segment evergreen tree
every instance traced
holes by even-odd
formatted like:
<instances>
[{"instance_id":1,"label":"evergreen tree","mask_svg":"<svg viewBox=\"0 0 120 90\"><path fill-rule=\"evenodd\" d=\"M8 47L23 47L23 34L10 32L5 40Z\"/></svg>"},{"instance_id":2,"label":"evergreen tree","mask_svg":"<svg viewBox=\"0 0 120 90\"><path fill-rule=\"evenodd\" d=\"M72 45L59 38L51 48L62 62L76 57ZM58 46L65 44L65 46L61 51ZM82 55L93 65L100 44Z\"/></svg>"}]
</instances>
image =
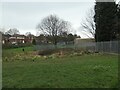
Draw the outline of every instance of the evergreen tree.
<instances>
[{"instance_id":1,"label":"evergreen tree","mask_svg":"<svg viewBox=\"0 0 120 90\"><path fill-rule=\"evenodd\" d=\"M95 33L95 37L96 41L107 41L114 40L116 37L115 36L117 32L117 28L115 27L117 18L116 16L117 12L116 4L115 4L114 0L112 1L114 2L96 2L95 9L95 14L94 19L96 28Z\"/></svg>"},{"instance_id":2,"label":"evergreen tree","mask_svg":"<svg viewBox=\"0 0 120 90\"><path fill-rule=\"evenodd\" d=\"M32 44L35 45L36 45L36 41L37 40L33 39Z\"/></svg>"},{"instance_id":3,"label":"evergreen tree","mask_svg":"<svg viewBox=\"0 0 120 90\"><path fill-rule=\"evenodd\" d=\"M118 18L117 25L118 28L116 29L118 30L117 39L119 39L120 41L120 1L117 5L117 14Z\"/></svg>"}]
</instances>

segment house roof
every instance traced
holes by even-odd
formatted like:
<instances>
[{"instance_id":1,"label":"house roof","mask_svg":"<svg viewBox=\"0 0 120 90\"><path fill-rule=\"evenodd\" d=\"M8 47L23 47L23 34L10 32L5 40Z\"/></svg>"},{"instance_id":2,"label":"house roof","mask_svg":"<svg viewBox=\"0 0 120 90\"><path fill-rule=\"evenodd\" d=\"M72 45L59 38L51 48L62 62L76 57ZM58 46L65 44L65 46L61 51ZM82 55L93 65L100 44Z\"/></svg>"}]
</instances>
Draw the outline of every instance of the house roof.
<instances>
[{"instance_id":1,"label":"house roof","mask_svg":"<svg viewBox=\"0 0 120 90\"><path fill-rule=\"evenodd\" d=\"M12 35L12 37L27 37L24 35L19 34L16 34Z\"/></svg>"}]
</instances>

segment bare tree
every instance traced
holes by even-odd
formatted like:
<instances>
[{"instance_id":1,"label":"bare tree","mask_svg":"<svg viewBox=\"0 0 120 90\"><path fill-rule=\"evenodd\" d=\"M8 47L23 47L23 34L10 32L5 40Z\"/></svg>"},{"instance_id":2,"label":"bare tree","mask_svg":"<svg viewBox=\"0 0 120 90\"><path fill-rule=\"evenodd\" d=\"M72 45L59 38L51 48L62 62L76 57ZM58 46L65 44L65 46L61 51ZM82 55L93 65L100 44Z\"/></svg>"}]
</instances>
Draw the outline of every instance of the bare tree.
<instances>
[{"instance_id":1,"label":"bare tree","mask_svg":"<svg viewBox=\"0 0 120 90\"><path fill-rule=\"evenodd\" d=\"M87 35L90 39L90 34L93 35L91 36L95 38L95 28L94 15L95 14L94 9L90 9L88 13L87 12L87 17L86 18L81 24L82 27L85 35Z\"/></svg>"},{"instance_id":2,"label":"bare tree","mask_svg":"<svg viewBox=\"0 0 120 90\"><path fill-rule=\"evenodd\" d=\"M19 30L18 30L15 28L11 29L10 29L6 32L4 33L6 34L9 35L7 34L11 35L20 34Z\"/></svg>"},{"instance_id":3,"label":"bare tree","mask_svg":"<svg viewBox=\"0 0 120 90\"><path fill-rule=\"evenodd\" d=\"M27 36L31 35L31 32L26 32L25 35Z\"/></svg>"},{"instance_id":4,"label":"bare tree","mask_svg":"<svg viewBox=\"0 0 120 90\"><path fill-rule=\"evenodd\" d=\"M58 41L58 36L62 34L64 32L69 32L70 28L70 23L61 19L55 15L51 15L47 17L42 20L41 23L38 24L37 27L38 30L45 35L46 35L52 36L52 41L54 45L56 45Z\"/></svg>"}]
</instances>

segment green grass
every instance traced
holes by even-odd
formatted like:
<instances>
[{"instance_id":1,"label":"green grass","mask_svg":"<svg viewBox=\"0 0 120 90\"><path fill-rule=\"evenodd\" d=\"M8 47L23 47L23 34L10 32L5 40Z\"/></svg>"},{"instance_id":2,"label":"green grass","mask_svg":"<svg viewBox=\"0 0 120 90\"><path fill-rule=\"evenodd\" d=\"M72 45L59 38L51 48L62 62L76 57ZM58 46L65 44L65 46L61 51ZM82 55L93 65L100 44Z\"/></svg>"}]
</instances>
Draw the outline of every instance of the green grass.
<instances>
[{"instance_id":1,"label":"green grass","mask_svg":"<svg viewBox=\"0 0 120 90\"><path fill-rule=\"evenodd\" d=\"M22 49L26 50L24 51L26 52L33 51L33 47L31 46L29 47L25 47L17 48L5 49L2 50L2 57L7 57L5 56L10 57L11 57L17 54L22 53L23 53Z\"/></svg>"},{"instance_id":2,"label":"green grass","mask_svg":"<svg viewBox=\"0 0 120 90\"><path fill-rule=\"evenodd\" d=\"M112 88L117 87L118 81L118 57L117 55L99 54L91 54L93 55L74 56L68 56L61 58L50 58L46 59L42 58L36 58L34 62L33 62L31 58L25 60L5 61L3 63L3 87L6 88L16 87L17 88L42 88L46 87L53 88L78 88L76 87L83 88ZM3 51L5 55L6 52L8 56L14 51L18 54L18 53L22 53L21 48L19 49L11 49ZM30 47L25 49L29 51L28 52L32 51L32 47ZM5 56L4 54L3 57Z\"/></svg>"}]
</instances>

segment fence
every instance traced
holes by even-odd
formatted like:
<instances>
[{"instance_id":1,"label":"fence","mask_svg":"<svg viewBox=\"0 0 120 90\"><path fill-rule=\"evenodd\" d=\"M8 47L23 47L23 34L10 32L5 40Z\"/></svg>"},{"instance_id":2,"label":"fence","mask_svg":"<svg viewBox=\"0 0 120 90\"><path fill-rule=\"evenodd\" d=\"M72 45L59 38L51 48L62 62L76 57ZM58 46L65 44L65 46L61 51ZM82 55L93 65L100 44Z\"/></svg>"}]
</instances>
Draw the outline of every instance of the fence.
<instances>
[{"instance_id":1,"label":"fence","mask_svg":"<svg viewBox=\"0 0 120 90\"><path fill-rule=\"evenodd\" d=\"M120 41L109 41L107 42L97 42L96 45L96 50L100 52L104 52L115 53L120 53L119 50L119 45Z\"/></svg>"},{"instance_id":2,"label":"fence","mask_svg":"<svg viewBox=\"0 0 120 90\"><path fill-rule=\"evenodd\" d=\"M85 48L87 50L97 51L98 52L102 52L115 53L120 53L120 50L119 45L120 41L106 41L104 42L89 42L81 43L77 45L79 49L80 48L82 47Z\"/></svg>"},{"instance_id":3,"label":"fence","mask_svg":"<svg viewBox=\"0 0 120 90\"><path fill-rule=\"evenodd\" d=\"M63 45L59 45L55 46L51 44L52 45L36 45L35 48L37 50L49 49L60 48L68 48L79 49L90 50L100 52L116 53L120 53L120 50L119 45L120 41L108 41L104 42L84 42L76 44Z\"/></svg>"}]
</instances>

